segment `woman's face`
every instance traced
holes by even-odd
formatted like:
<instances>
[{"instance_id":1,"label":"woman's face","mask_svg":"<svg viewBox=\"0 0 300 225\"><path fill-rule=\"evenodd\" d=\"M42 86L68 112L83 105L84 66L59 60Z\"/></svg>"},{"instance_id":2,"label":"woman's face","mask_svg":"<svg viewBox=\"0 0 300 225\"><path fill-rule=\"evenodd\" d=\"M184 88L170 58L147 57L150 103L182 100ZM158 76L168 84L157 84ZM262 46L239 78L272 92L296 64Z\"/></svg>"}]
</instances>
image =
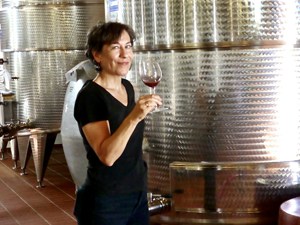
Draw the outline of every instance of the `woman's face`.
<instances>
[{"instance_id":1,"label":"woman's face","mask_svg":"<svg viewBox=\"0 0 300 225\"><path fill-rule=\"evenodd\" d=\"M122 31L120 38L114 42L110 44L105 44L103 47L101 52L93 52L94 59L99 63L100 63L101 69L101 73L104 74L121 76L125 76L128 72L131 66L133 58L133 51L131 42L130 37L126 31Z\"/></svg>"}]
</instances>

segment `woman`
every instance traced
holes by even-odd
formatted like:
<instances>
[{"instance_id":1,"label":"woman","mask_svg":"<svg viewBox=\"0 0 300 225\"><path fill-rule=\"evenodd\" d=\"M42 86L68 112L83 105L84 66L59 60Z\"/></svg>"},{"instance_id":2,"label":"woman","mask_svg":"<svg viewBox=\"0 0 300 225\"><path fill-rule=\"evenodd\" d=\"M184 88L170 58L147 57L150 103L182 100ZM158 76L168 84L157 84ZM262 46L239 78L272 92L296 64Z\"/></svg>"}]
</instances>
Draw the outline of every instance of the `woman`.
<instances>
[{"instance_id":1,"label":"woman","mask_svg":"<svg viewBox=\"0 0 300 225\"><path fill-rule=\"evenodd\" d=\"M74 111L74 116L77 121L87 153L89 163L85 185L77 193L77 198L74 212L80 225L135 225L149 225L149 216L147 198L147 167L142 158L142 145L145 116L157 106L162 104L161 98L157 95L151 95L141 96L135 104L134 89L130 82L124 78L131 67L133 58L133 43L135 39L135 32L128 26L114 21L94 26L87 35L86 55L96 66L98 73L94 80L87 81L77 96Z\"/></svg>"}]
</instances>

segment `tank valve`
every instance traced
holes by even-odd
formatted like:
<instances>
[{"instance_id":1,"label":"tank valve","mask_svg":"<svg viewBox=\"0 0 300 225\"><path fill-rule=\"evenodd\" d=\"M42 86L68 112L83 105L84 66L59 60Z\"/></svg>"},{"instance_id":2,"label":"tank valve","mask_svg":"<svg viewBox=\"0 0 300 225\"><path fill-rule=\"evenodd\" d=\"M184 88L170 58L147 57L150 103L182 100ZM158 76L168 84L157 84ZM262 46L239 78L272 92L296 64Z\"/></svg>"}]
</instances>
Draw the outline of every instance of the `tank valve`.
<instances>
[{"instance_id":1,"label":"tank valve","mask_svg":"<svg viewBox=\"0 0 300 225\"><path fill-rule=\"evenodd\" d=\"M8 64L8 59L6 59L0 58L0 65L3 65L4 63Z\"/></svg>"}]
</instances>

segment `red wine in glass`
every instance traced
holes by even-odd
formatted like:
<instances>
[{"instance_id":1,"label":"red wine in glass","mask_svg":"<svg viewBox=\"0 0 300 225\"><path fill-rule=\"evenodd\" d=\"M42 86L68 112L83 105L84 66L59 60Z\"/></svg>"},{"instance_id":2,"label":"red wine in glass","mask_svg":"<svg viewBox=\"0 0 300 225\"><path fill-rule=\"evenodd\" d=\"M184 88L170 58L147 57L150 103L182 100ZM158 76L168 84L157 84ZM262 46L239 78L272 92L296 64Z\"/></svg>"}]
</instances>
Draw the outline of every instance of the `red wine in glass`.
<instances>
[{"instance_id":1,"label":"red wine in glass","mask_svg":"<svg viewBox=\"0 0 300 225\"><path fill-rule=\"evenodd\" d=\"M139 70L139 74L143 83L149 87L151 91L150 92L151 94L155 94L155 88L159 83L162 77L162 72L159 63L152 59L148 59L143 61L144 60L139 61L139 65L138 66ZM167 108L159 108L158 110L157 106L153 111L154 112L162 111L166 109Z\"/></svg>"},{"instance_id":2,"label":"red wine in glass","mask_svg":"<svg viewBox=\"0 0 300 225\"><path fill-rule=\"evenodd\" d=\"M151 59L146 59L148 60L140 61L139 62L139 72L141 79L145 85L149 86L152 89L151 94L155 94L155 88L158 84L160 81L162 77L162 73L159 63Z\"/></svg>"},{"instance_id":3,"label":"red wine in glass","mask_svg":"<svg viewBox=\"0 0 300 225\"><path fill-rule=\"evenodd\" d=\"M143 80L143 83L151 88L155 88L159 83L159 81L155 81L157 82Z\"/></svg>"}]
</instances>

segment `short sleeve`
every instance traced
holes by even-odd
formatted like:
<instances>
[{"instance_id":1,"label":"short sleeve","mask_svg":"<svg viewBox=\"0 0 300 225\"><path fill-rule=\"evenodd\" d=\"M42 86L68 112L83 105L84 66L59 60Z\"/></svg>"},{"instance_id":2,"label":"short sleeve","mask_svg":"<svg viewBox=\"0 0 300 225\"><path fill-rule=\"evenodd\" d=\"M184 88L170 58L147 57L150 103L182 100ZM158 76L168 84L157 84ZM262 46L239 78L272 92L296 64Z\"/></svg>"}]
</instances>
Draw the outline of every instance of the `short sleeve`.
<instances>
[{"instance_id":1,"label":"short sleeve","mask_svg":"<svg viewBox=\"0 0 300 225\"><path fill-rule=\"evenodd\" d=\"M107 109L104 99L101 96L100 92L90 80L90 82L88 81L79 92L76 99L74 109L74 116L78 123L81 127L89 123L97 121L108 120Z\"/></svg>"}]
</instances>

